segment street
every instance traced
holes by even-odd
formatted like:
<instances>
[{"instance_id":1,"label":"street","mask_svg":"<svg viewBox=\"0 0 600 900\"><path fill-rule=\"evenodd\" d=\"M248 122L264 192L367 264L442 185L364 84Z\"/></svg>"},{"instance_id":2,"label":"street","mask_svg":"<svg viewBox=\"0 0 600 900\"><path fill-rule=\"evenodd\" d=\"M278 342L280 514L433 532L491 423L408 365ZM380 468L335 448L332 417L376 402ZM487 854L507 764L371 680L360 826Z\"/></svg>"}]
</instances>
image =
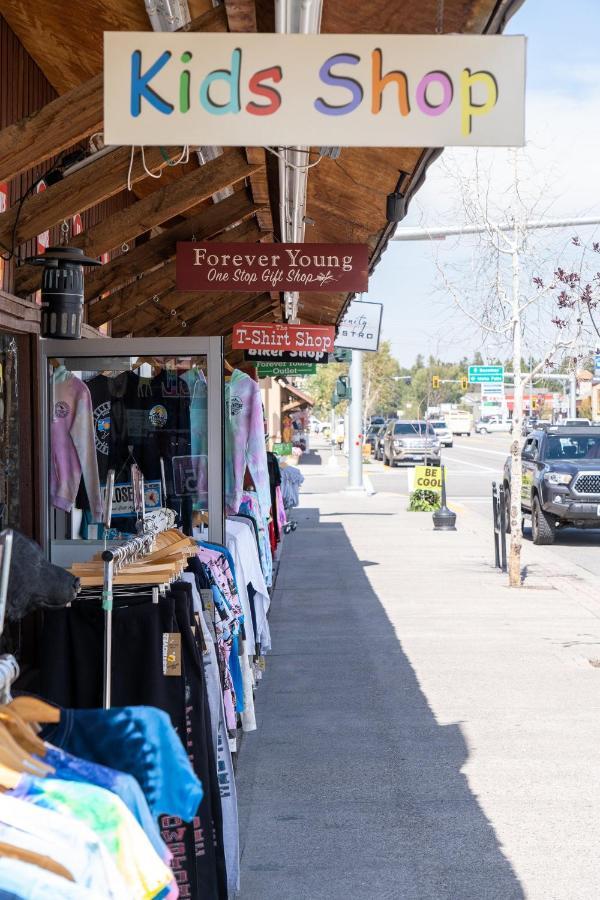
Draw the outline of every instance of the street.
<instances>
[{"instance_id":1,"label":"street","mask_svg":"<svg viewBox=\"0 0 600 900\"><path fill-rule=\"evenodd\" d=\"M485 519L485 527L491 528L491 488L493 480L501 484L504 463L509 453L510 437L507 433L480 435L474 434L470 437L455 437L453 448L444 448L442 458L446 467L448 504L457 512L459 528L461 508L467 507ZM558 533L552 552L596 575L600 575L600 530L585 530L567 529ZM364 473L377 493L392 493L404 497L408 495L407 467L386 467L380 462L373 461L365 464ZM319 475L319 493L339 490L347 476L347 460L336 453L337 469L327 464L305 470ZM312 447L325 464L330 458L330 449L313 438ZM525 536L526 542L530 545L530 529L526 523ZM536 549L531 544L531 553L535 554ZM310 455L304 458L310 460Z\"/></svg>"}]
</instances>

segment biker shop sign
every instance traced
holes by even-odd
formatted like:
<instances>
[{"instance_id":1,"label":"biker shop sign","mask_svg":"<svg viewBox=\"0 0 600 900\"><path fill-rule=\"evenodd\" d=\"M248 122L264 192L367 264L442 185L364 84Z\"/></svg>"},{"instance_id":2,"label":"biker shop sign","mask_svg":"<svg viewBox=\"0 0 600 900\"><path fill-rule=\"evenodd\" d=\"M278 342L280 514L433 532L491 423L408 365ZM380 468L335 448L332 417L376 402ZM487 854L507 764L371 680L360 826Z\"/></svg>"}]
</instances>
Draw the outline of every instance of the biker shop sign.
<instances>
[{"instance_id":1,"label":"biker shop sign","mask_svg":"<svg viewBox=\"0 0 600 900\"><path fill-rule=\"evenodd\" d=\"M256 289L262 291L308 291L312 292L333 291L366 291L368 287L368 246L363 244L347 244L263 243L250 247L243 247L238 243L192 242L177 242L176 271L177 289L183 291L212 291L217 286L225 286L228 291L246 291Z\"/></svg>"}]
</instances>

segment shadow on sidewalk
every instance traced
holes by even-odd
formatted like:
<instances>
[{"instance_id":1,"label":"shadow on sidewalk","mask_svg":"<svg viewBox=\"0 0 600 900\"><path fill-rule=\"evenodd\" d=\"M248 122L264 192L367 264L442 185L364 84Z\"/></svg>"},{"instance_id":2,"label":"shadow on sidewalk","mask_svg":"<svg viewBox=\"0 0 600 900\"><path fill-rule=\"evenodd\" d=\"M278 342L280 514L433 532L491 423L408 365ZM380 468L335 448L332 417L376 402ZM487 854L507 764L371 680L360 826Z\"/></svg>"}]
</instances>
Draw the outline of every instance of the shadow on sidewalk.
<instances>
[{"instance_id":1,"label":"shadow on sidewalk","mask_svg":"<svg viewBox=\"0 0 600 900\"><path fill-rule=\"evenodd\" d=\"M258 731L245 737L239 768L238 792L242 833L242 900L485 900L521 900L526 896L462 770L470 754L459 723L438 724L384 608L369 582L341 523L322 522L317 509L297 509L298 530L287 539L272 608L271 625L274 648L257 695ZM390 602L403 586L390 584Z\"/></svg>"}]
</instances>

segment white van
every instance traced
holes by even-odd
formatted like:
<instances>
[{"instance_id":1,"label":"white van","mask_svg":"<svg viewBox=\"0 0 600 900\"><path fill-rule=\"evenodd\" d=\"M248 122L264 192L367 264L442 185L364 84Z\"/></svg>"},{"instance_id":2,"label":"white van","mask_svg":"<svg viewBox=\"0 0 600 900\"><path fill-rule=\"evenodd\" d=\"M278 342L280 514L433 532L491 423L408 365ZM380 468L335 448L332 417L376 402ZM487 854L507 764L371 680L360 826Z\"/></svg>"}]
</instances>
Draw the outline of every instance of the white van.
<instances>
[{"instance_id":1,"label":"white van","mask_svg":"<svg viewBox=\"0 0 600 900\"><path fill-rule=\"evenodd\" d=\"M445 414L445 422L453 435L462 435L471 436L473 424L473 419L472 414L465 411L455 410Z\"/></svg>"}]
</instances>

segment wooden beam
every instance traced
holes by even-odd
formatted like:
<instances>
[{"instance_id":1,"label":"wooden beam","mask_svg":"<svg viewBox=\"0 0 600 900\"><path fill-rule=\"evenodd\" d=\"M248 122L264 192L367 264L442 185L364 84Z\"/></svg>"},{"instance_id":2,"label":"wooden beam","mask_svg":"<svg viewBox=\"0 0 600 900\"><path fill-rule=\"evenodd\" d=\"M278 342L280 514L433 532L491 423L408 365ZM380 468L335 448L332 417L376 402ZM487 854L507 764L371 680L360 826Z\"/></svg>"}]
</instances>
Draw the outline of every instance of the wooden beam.
<instances>
[{"instance_id":1,"label":"wooden beam","mask_svg":"<svg viewBox=\"0 0 600 900\"><path fill-rule=\"evenodd\" d=\"M98 269L92 271L87 275L85 285L85 298L89 300L112 288L117 288L129 280L175 256L177 241L192 240L194 234L198 240L206 240L231 225L236 224L254 215L260 208L250 203L245 191L240 191L218 204L205 207L194 216L177 225L167 229L153 239L118 257Z\"/></svg>"},{"instance_id":2,"label":"wooden beam","mask_svg":"<svg viewBox=\"0 0 600 900\"><path fill-rule=\"evenodd\" d=\"M229 324L229 331L223 335L224 339L224 352L227 354L231 352L232 348L232 328L236 323L235 321ZM267 309L264 313L258 314L254 317L254 321L260 322L263 321L272 321L272 312ZM198 332L199 334L203 334L203 332ZM246 365L253 365L250 363Z\"/></svg>"},{"instance_id":3,"label":"wooden beam","mask_svg":"<svg viewBox=\"0 0 600 900\"><path fill-rule=\"evenodd\" d=\"M240 315L253 308L259 295L255 294L240 294L232 301L231 295L223 295L219 298L213 298L212 306L203 310L188 310L188 315L183 315L181 309L177 320L169 320L165 317L156 320L150 329L146 327L143 331L144 336L158 336L163 335L168 336L187 333L191 323L196 324L201 320L206 333L220 334L219 326L225 315ZM182 317L186 322L188 326L184 329L181 323ZM136 335L141 333L136 331Z\"/></svg>"},{"instance_id":4,"label":"wooden beam","mask_svg":"<svg viewBox=\"0 0 600 900\"><path fill-rule=\"evenodd\" d=\"M16 222L15 242L17 246L65 219L113 196L126 187L127 183L131 149L123 146L103 156L38 194L34 194L27 198L19 209L19 205L14 206L0 216L0 243L10 250ZM160 148L152 147L145 150L146 167L156 172L166 166L170 158L176 158L180 151L176 148L165 149L166 160ZM140 152L136 152L131 171L131 183L147 177L142 161Z\"/></svg>"},{"instance_id":5,"label":"wooden beam","mask_svg":"<svg viewBox=\"0 0 600 900\"><path fill-rule=\"evenodd\" d=\"M133 325L136 334L143 329L146 336L150 336L159 318L164 318L166 309L176 311L178 317L186 319L195 318L202 313L209 313L216 308L220 309L232 294L222 291L218 293L180 292L174 290L160 298L160 310L156 310L154 303L145 303L142 307L138 307L132 317L123 317L131 322L135 314ZM122 319L115 321L114 330L115 336L131 332L131 323L128 330L123 331ZM257 295L255 293L234 295L244 300Z\"/></svg>"},{"instance_id":6,"label":"wooden beam","mask_svg":"<svg viewBox=\"0 0 600 900\"><path fill-rule=\"evenodd\" d=\"M221 306L231 295L223 292L206 294L195 293L195 301L190 301L186 294L174 290L160 298L160 309L153 301L147 302L133 310L128 314L116 320L113 327L114 336L124 336L128 334L138 335L143 332L145 336L161 333L157 324L163 325L168 316L165 310L176 310L178 315L189 317L190 308L197 311L198 304L204 304L207 310L212 309L215 304ZM182 296L186 297L185 301L179 302Z\"/></svg>"},{"instance_id":7,"label":"wooden beam","mask_svg":"<svg viewBox=\"0 0 600 900\"><path fill-rule=\"evenodd\" d=\"M271 302L266 293L255 297L241 305L231 309L216 317L198 316L187 321L187 328L183 330L180 324L178 328L174 323L168 331L164 332L166 336L172 336L191 333L209 335L223 335L228 333L236 322L244 320L250 315L253 321L261 321L263 316L271 314Z\"/></svg>"},{"instance_id":8,"label":"wooden beam","mask_svg":"<svg viewBox=\"0 0 600 900\"><path fill-rule=\"evenodd\" d=\"M161 295L169 292L174 288L176 279L176 270L174 258L175 252L173 247L170 260L164 265L146 274L132 283L90 305L88 309L88 322L96 327L104 322L112 320L133 310L155 294ZM202 231L198 225L197 235L198 239L207 239L222 231L229 224L228 213L220 209L227 201L222 204L209 208L205 217L205 224L211 213L209 222ZM245 222L237 228L223 234L222 240L244 240L244 235L250 235L249 239L254 241L256 230L254 224ZM246 201L247 216L252 216L253 207ZM121 322L119 328L125 327ZM162 235L154 240L159 240Z\"/></svg>"},{"instance_id":9,"label":"wooden beam","mask_svg":"<svg viewBox=\"0 0 600 900\"><path fill-rule=\"evenodd\" d=\"M7 127L0 132L0 181L6 181L71 147L92 133L103 130L103 74L99 73L56 99L37 112ZM184 30L191 32L224 32L228 31L226 13L223 7L219 6L194 19ZM55 42L48 40L48 32L40 30L44 48L47 52L56 54ZM31 34L31 11L26 11L27 27ZM52 14L54 22L56 10ZM69 56L74 58L70 49Z\"/></svg>"},{"instance_id":10,"label":"wooden beam","mask_svg":"<svg viewBox=\"0 0 600 900\"><path fill-rule=\"evenodd\" d=\"M254 0L225 0L225 6L230 32L256 32L257 28L256 11Z\"/></svg>"},{"instance_id":11,"label":"wooden beam","mask_svg":"<svg viewBox=\"0 0 600 900\"><path fill-rule=\"evenodd\" d=\"M161 306L178 309L185 304L190 302L190 298L196 298L203 296L197 292L177 292L175 285L175 271L171 267L171 284L161 291L155 291L153 295L146 294L141 303L138 303L113 319L113 332L115 336L121 336L131 333L136 333L147 327L151 327L156 319L162 312L157 309L153 299L154 294L158 295ZM236 228L216 238L216 242L233 239L242 242L251 242L257 240L258 232L254 221L244 223ZM226 297L229 293L222 290L215 296ZM127 297L129 303L133 297L130 291ZM211 293L205 296L212 297L216 295Z\"/></svg>"},{"instance_id":12,"label":"wooden beam","mask_svg":"<svg viewBox=\"0 0 600 900\"><path fill-rule=\"evenodd\" d=\"M242 152L238 150L214 160L199 168L194 169L183 177L169 183L133 204L105 219L88 231L72 238L69 244L80 248L89 256L98 256L106 251L130 241L159 224L205 201L217 190L234 185L256 172L261 167L248 165L245 161ZM23 266L17 270L15 280L15 293L27 296L39 286L40 274L33 267Z\"/></svg>"},{"instance_id":13,"label":"wooden beam","mask_svg":"<svg viewBox=\"0 0 600 900\"><path fill-rule=\"evenodd\" d=\"M103 75L99 74L82 85L54 100L35 113L7 127L0 132L0 181L6 181L58 154L103 127Z\"/></svg>"}]
</instances>

